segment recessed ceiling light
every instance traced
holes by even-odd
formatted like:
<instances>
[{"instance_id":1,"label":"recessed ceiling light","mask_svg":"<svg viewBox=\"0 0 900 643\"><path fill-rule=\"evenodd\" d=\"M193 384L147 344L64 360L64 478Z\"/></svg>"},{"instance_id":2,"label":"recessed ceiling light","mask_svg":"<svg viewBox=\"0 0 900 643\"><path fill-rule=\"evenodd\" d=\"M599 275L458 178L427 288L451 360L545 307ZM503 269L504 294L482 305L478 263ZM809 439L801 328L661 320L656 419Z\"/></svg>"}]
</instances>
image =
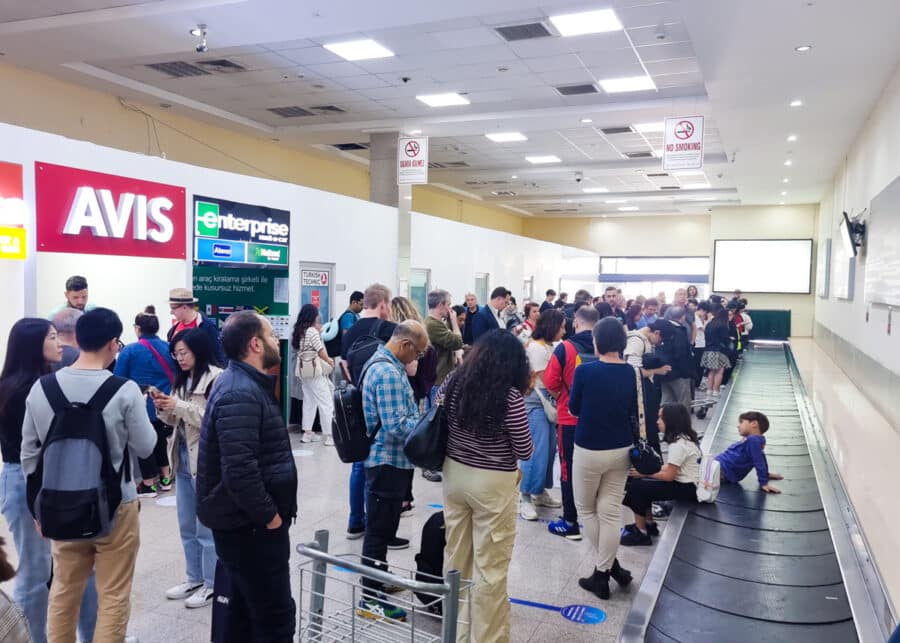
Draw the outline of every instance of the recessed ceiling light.
<instances>
[{"instance_id":1,"label":"recessed ceiling light","mask_svg":"<svg viewBox=\"0 0 900 643\"><path fill-rule=\"evenodd\" d=\"M424 103L430 107L440 107L462 105L468 105L471 101L457 93L446 93L444 94L422 95L416 96L416 99Z\"/></svg>"},{"instance_id":2,"label":"recessed ceiling light","mask_svg":"<svg viewBox=\"0 0 900 643\"><path fill-rule=\"evenodd\" d=\"M652 123L648 123L636 124L632 127L638 132L643 134L650 133L661 133L665 131L665 126L664 122L656 122Z\"/></svg>"},{"instance_id":3,"label":"recessed ceiling light","mask_svg":"<svg viewBox=\"0 0 900 643\"><path fill-rule=\"evenodd\" d=\"M619 206L618 211L625 212L635 211L639 211L639 207L637 206L623 206L625 207L620 207Z\"/></svg>"},{"instance_id":4,"label":"recessed ceiling light","mask_svg":"<svg viewBox=\"0 0 900 643\"><path fill-rule=\"evenodd\" d=\"M804 53L809 51L813 48L812 47L811 45L803 45L795 47L795 51L800 53Z\"/></svg>"},{"instance_id":5,"label":"recessed ceiling light","mask_svg":"<svg viewBox=\"0 0 900 643\"><path fill-rule=\"evenodd\" d=\"M783 183L787 184L788 183L790 182L790 179L788 178L783 178Z\"/></svg>"},{"instance_id":6,"label":"recessed ceiling light","mask_svg":"<svg viewBox=\"0 0 900 643\"><path fill-rule=\"evenodd\" d=\"M798 139L797 135L792 134L787 137L787 142L796 142Z\"/></svg>"},{"instance_id":7,"label":"recessed ceiling light","mask_svg":"<svg viewBox=\"0 0 900 643\"><path fill-rule=\"evenodd\" d=\"M791 159L788 159L784 161L784 165L789 167L792 166L793 163Z\"/></svg>"},{"instance_id":8,"label":"recessed ceiling light","mask_svg":"<svg viewBox=\"0 0 900 643\"><path fill-rule=\"evenodd\" d=\"M656 90L656 86L651 76L640 76L610 79L600 80L599 84L606 93L620 93L652 90Z\"/></svg>"},{"instance_id":9,"label":"recessed ceiling light","mask_svg":"<svg viewBox=\"0 0 900 643\"><path fill-rule=\"evenodd\" d=\"M583 188L583 192L587 194L604 193L609 192L608 188L602 187L589 187L587 188Z\"/></svg>"},{"instance_id":10,"label":"recessed ceiling light","mask_svg":"<svg viewBox=\"0 0 900 643\"><path fill-rule=\"evenodd\" d=\"M573 200L572 199L568 199L567 198L566 203L569 204L573 203Z\"/></svg>"},{"instance_id":11,"label":"recessed ceiling light","mask_svg":"<svg viewBox=\"0 0 900 643\"><path fill-rule=\"evenodd\" d=\"M504 132L500 133L484 134L490 140L497 143L514 142L526 141L528 140L526 136L519 132Z\"/></svg>"},{"instance_id":12,"label":"recessed ceiling light","mask_svg":"<svg viewBox=\"0 0 900 643\"><path fill-rule=\"evenodd\" d=\"M325 44L324 48L349 61L353 61L392 57L396 54L371 39L365 39L363 40L349 41L337 43Z\"/></svg>"},{"instance_id":13,"label":"recessed ceiling light","mask_svg":"<svg viewBox=\"0 0 900 643\"><path fill-rule=\"evenodd\" d=\"M803 106L803 101L799 99L795 99L790 102L790 107L794 108L798 108L802 106Z\"/></svg>"},{"instance_id":14,"label":"recessed ceiling light","mask_svg":"<svg viewBox=\"0 0 900 643\"><path fill-rule=\"evenodd\" d=\"M554 155L537 155L535 156L525 156L527 162L534 164L542 164L557 163L562 162L560 158Z\"/></svg>"},{"instance_id":15,"label":"recessed ceiling light","mask_svg":"<svg viewBox=\"0 0 900 643\"><path fill-rule=\"evenodd\" d=\"M513 175L512 174L511 179L517 179L518 177L517 175Z\"/></svg>"},{"instance_id":16,"label":"recessed ceiling light","mask_svg":"<svg viewBox=\"0 0 900 643\"><path fill-rule=\"evenodd\" d=\"M785 205L785 201L781 201L780 200L779 205Z\"/></svg>"},{"instance_id":17,"label":"recessed ceiling light","mask_svg":"<svg viewBox=\"0 0 900 643\"><path fill-rule=\"evenodd\" d=\"M786 191L782 191L781 194L781 196L785 196L789 193Z\"/></svg>"},{"instance_id":18,"label":"recessed ceiling light","mask_svg":"<svg viewBox=\"0 0 900 643\"><path fill-rule=\"evenodd\" d=\"M591 118L582 118L580 122L583 124L589 124L593 122Z\"/></svg>"},{"instance_id":19,"label":"recessed ceiling light","mask_svg":"<svg viewBox=\"0 0 900 643\"><path fill-rule=\"evenodd\" d=\"M410 133L412 135L418 135L422 134L422 130L420 129L414 129L416 130L411 130Z\"/></svg>"},{"instance_id":20,"label":"recessed ceiling light","mask_svg":"<svg viewBox=\"0 0 900 643\"><path fill-rule=\"evenodd\" d=\"M196 37L198 37L202 36L203 31L200 27L196 27L190 30L190 34Z\"/></svg>"},{"instance_id":21,"label":"recessed ceiling light","mask_svg":"<svg viewBox=\"0 0 900 643\"><path fill-rule=\"evenodd\" d=\"M617 31L621 31L623 27L614 10L610 9L604 9L585 12L552 16L548 19L563 37Z\"/></svg>"},{"instance_id":22,"label":"recessed ceiling light","mask_svg":"<svg viewBox=\"0 0 900 643\"><path fill-rule=\"evenodd\" d=\"M685 184L681 185L682 189L708 189L712 186L708 183L703 183Z\"/></svg>"},{"instance_id":23,"label":"recessed ceiling light","mask_svg":"<svg viewBox=\"0 0 900 643\"><path fill-rule=\"evenodd\" d=\"M680 170L678 171L673 171L671 174L677 177L705 176L705 172L702 170Z\"/></svg>"},{"instance_id":24,"label":"recessed ceiling light","mask_svg":"<svg viewBox=\"0 0 900 643\"><path fill-rule=\"evenodd\" d=\"M601 218L605 218L603 219L607 218L608 215L604 215L606 214L602 215L601 214Z\"/></svg>"},{"instance_id":25,"label":"recessed ceiling light","mask_svg":"<svg viewBox=\"0 0 900 643\"><path fill-rule=\"evenodd\" d=\"M610 200L606 200L605 203L608 204L616 204L625 203L629 200L625 199L614 199Z\"/></svg>"}]
</instances>

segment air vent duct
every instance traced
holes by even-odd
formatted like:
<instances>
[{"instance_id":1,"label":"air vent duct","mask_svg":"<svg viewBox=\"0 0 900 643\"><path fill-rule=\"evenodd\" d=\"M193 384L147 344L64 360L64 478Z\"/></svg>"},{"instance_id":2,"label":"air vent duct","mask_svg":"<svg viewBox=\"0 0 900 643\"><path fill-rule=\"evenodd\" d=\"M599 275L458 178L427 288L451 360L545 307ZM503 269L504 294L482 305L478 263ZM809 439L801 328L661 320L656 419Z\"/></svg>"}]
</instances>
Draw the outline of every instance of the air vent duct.
<instances>
[{"instance_id":1,"label":"air vent duct","mask_svg":"<svg viewBox=\"0 0 900 643\"><path fill-rule=\"evenodd\" d=\"M511 42L549 37L553 34L540 22L533 23L498 27L494 29L504 40Z\"/></svg>"},{"instance_id":2,"label":"air vent duct","mask_svg":"<svg viewBox=\"0 0 900 643\"><path fill-rule=\"evenodd\" d=\"M320 106L313 106L309 108L315 111L327 113L345 113L346 110L334 105L324 105Z\"/></svg>"},{"instance_id":3,"label":"air vent duct","mask_svg":"<svg viewBox=\"0 0 900 643\"><path fill-rule=\"evenodd\" d=\"M633 129L629 126L622 126L616 127L600 128L604 135L611 135L628 134L633 133Z\"/></svg>"},{"instance_id":4,"label":"air vent duct","mask_svg":"<svg viewBox=\"0 0 900 643\"><path fill-rule=\"evenodd\" d=\"M173 61L169 62L155 63L145 65L145 67L158 71L167 75L171 78L181 78L195 76L209 75L210 72L202 68L187 62L181 61Z\"/></svg>"},{"instance_id":5,"label":"air vent duct","mask_svg":"<svg viewBox=\"0 0 900 643\"><path fill-rule=\"evenodd\" d=\"M289 118L309 116L313 116L316 114L298 106L285 106L287 107L268 108L266 110L284 118Z\"/></svg>"},{"instance_id":6,"label":"air vent duct","mask_svg":"<svg viewBox=\"0 0 900 643\"><path fill-rule=\"evenodd\" d=\"M669 176L669 174L665 172L662 172L658 173L647 173L645 176L648 178L664 178Z\"/></svg>"},{"instance_id":7,"label":"air vent duct","mask_svg":"<svg viewBox=\"0 0 900 643\"><path fill-rule=\"evenodd\" d=\"M653 158L654 156L652 152L646 151L648 152L633 152L625 153L624 156L630 159L640 159Z\"/></svg>"},{"instance_id":8,"label":"air vent duct","mask_svg":"<svg viewBox=\"0 0 900 643\"><path fill-rule=\"evenodd\" d=\"M211 71L221 73L236 73L246 71L246 68L238 64L226 59L218 59L214 60L208 60L200 61L196 64L203 66L203 68L208 69Z\"/></svg>"},{"instance_id":9,"label":"air vent duct","mask_svg":"<svg viewBox=\"0 0 900 643\"><path fill-rule=\"evenodd\" d=\"M499 190L495 191L492 191L492 195L500 197L513 197L517 196L517 192L508 190Z\"/></svg>"},{"instance_id":10,"label":"air vent duct","mask_svg":"<svg viewBox=\"0 0 900 643\"><path fill-rule=\"evenodd\" d=\"M660 189L663 190L680 190L682 186L673 185L675 186L661 186Z\"/></svg>"},{"instance_id":11,"label":"air vent duct","mask_svg":"<svg viewBox=\"0 0 900 643\"><path fill-rule=\"evenodd\" d=\"M364 150L368 149L368 144L352 143L343 143L339 144L333 144L332 146L339 150L344 151L357 151Z\"/></svg>"},{"instance_id":12,"label":"air vent duct","mask_svg":"<svg viewBox=\"0 0 900 643\"><path fill-rule=\"evenodd\" d=\"M450 161L448 162L444 162L444 167L449 168L466 168L471 166L467 162L461 161Z\"/></svg>"},{"instance_id":13,"label":"air vent duct","mask_svg":"<svg viewBox=\"0 0 900 643\"><path fill-rule=\"evenodd\" d=\"M595 94L599 92L593 84L577 84L573 85L558 86L554 88L560 95L565 96Z\"/></svg>"}]
</instances>

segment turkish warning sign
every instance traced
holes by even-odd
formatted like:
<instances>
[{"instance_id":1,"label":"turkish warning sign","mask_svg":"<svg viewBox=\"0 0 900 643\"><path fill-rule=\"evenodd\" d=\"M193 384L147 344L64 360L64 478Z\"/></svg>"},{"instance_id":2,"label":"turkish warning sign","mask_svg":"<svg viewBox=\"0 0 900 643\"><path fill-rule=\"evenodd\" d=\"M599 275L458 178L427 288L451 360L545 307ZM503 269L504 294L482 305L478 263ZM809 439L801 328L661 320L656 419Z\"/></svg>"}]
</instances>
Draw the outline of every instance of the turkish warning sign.
<instances>
[{"instance_id":1,"label":"turkish warning sign","mask_svg":"<svg viewBox=\"0 0 900 643\"><path fill-rule=\"evenodd\" d=\"M398 137L398 184L428 184L428 137Z\"/></svg>"},{"instance_id":2,"label":"turkish warning sign","mask_svg":"<svg viewBox=\"0 0 900 643\"><path fill-rule=\"evenodd\" d=\"M704 116L692 116L688 117L667 118L665 122L665 135L663 153L663 169L667 171L691 169L702 169L703 165L704 123Z\"/></svg>"}]
</instances>

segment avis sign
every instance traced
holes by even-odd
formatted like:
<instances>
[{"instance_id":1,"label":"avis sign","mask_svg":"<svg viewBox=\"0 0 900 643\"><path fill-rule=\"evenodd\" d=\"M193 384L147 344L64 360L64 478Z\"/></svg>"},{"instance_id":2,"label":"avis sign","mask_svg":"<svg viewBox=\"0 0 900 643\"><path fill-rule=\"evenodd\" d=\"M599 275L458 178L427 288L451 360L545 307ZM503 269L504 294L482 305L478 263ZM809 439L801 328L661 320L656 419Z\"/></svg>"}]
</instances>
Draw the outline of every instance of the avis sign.
<instances>
[{"instance_id":1,"label":"avis sign","mask_svg":"<svg viewBox=\"0 0 900 643\"><path fill-rule=\"evenodd\" d=\"M181 259L185 258L185 188L37 162L35 168L37 227L37 247L39 251Z\"/></svg>"},{"instance_id":2,"label":"avis sign","mask_svg":"<svg viewBox=\"0 0 900 643\"><path fill-rule=\"evenodd\" d=\"M428 184L428 137L398 137L398 184Z\"/></svg>"},{"instance_id":3,"label":"avis sign","mask_svg":"<svg viewBox=\"0 0 900 643\"><path fill-rule=\"evenodd\" d=\"M663 169L667 171L675 170L702 169L703 165L704 127L704 116L691 116L689 117L667 118L665 122L665 135L663 153Z\"/></svg>"}]
</instances>

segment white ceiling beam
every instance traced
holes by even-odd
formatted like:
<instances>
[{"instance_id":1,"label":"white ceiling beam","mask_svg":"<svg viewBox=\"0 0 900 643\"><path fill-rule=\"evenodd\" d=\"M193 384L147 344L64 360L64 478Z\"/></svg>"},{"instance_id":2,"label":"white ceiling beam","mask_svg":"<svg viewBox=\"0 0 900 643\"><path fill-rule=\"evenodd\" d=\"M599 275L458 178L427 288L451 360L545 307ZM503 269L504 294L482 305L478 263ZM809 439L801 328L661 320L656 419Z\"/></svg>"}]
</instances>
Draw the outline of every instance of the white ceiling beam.
<instances>
[{"instance_id":1,"label":"white ceiling beam","mask_svg":"<svg viewBox=\"0 0 900 643\"><path fill-rule=\"evenodd\" d=\"M658 157L648 159L624 159L620 161L590 161L568 164L514 165L483 167L471 167L432 169L429 173L435 176L450 176L462 173L476 176L481 175L514 174L520 177L527 176L535 177L579 171L588 173L592 176L604 173L618 173L622 170L650 170L663 172L661 165L662 161ZM703 157L705 165L719 165L729 163L726 154L708 154Z\"/></svg>"},{"instance_id":2,"label":"white ceiling beam","mask_svg":"<svg viewBox=\"0 0 900 643\"><path fill-rule=\"evenodd\" d=\"M628 201L651 200L679 203L697 203L696 199L704 197L715 197L717 201L721 197L724 201L737 196L737 188L717 188L706 190L660 190L633 192L615 192L595 194L585 194L581 191L573 192L555 192L537 195L519 195L514 197L502 196L487 196L483 199L488 202L521 203L535 204L558 203L565 200L576 200L580 203L604 204L608 200L628 199Z\"/></svg>"}]
</instances>

